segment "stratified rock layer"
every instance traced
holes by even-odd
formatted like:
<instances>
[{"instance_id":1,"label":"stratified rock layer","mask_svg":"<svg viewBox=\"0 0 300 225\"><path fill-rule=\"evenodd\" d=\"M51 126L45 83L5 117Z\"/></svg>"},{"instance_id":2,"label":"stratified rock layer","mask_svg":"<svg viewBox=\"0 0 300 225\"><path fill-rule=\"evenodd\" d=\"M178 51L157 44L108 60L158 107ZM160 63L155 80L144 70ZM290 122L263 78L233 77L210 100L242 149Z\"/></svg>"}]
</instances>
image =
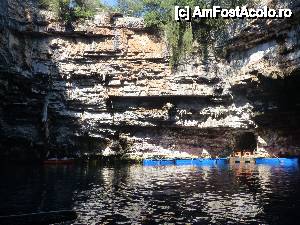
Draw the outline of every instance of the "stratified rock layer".
<instances>
[{"instance_id":1,"label":"stratified rock layer","mask_svg":"<svg viewBox=\"0 0 300 225\"><path fill-rule=\"evenodd\" d=\"M195 56L181 63L175 72L170 70L167 46L161 36L146 29L141 19L105 13L96 16L94 20L75 24L73 31L68 31L48 12L35 9L34 4L13 0L6 0L0 2L0 96L2 100L0 104L0 155L7 158L24 160L45 157L48 152L57 155L66 155L78 153L92 155L124 155L132 158L159 157L187 157L228 156L235 148L255 148L258 154L267 155L279 154L299 155L300 147L299 135L300 109L299 87L300 83L299 14L297 4L291 5L295 14L292 19L276 20L254 20L242 29L234 32L234 36L219 51L226 53L224 58L209 53L207 57Z\"/></svg>"}]
</instances>

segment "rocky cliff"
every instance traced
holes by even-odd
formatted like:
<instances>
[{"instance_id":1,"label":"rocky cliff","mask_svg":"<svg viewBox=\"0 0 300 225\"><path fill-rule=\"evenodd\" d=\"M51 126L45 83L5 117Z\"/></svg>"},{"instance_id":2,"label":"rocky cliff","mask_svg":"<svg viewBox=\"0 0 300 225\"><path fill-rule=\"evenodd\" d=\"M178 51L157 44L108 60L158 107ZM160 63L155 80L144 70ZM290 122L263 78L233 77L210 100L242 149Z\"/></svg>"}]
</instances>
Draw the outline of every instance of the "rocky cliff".
<instances>
[{"instance_id":1,"label":"rocky cliff","mask_svg":"<svg viewBox=\"0 0 300 225\"><path fill-rule=\"evenodd\" d=\"M247 21L243 26L233 26L229 28L231 36L217 51L208 51L205 57L200 53L181 63L175 71L170 69L168 48L162 35L145 28L142 19L127 17L118 14L104 13L97 15L93 20L74 24L74 31L66 30L64 25L55 20L51 13L37 9L35 1L5 0L0 2L0 106L0 157L19 160L44 158L49 152L53 155L68 155L72 154L105 156L120 155L132 158L149 157L172 157L227 156L236 148L250 148L263 155L300 155L300 94L300 75L299 2L289 3L294 12L294 17L290 19L272 20L268 19Z\"/></svg>"}]
</instances>

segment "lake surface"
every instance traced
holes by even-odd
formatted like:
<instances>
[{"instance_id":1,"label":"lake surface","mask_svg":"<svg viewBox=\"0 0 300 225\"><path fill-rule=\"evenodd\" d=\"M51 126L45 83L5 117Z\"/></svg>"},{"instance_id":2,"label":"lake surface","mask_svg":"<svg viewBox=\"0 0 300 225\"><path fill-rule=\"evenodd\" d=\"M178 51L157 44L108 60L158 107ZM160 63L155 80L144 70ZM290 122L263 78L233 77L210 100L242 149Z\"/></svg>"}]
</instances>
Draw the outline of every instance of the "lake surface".
<instances>
[{"instance_id":1,"label":"lake surface","mask_svg":"<svg viewBox=\"0 0 300 225\"><path fill-rule=\"evenodd\" d=\"M75 222L67 224L204 224L300 224L300 178L299 163L293 163L285 165L278 164L240 165L213 165L195 166L191 165L175 166L153 166L133 165L113 166L105 167L93 162L86 165L28 166L1 166L0 177L0 215L18 214L52 210L73 209L77 211L79 216Z\"/></svg>"}]
</instances>

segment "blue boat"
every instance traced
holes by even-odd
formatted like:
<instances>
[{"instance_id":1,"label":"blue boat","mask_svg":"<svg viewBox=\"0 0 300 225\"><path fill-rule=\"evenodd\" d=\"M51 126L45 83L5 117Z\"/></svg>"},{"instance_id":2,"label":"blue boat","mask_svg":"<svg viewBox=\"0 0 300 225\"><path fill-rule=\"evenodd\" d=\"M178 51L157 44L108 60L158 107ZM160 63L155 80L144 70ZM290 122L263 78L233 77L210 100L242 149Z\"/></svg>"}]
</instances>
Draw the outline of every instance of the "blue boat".
<instances>
[{"instance_id":1,"label":"blue boat","mask_svg":"<svg viewBox=\"0 0 300 225\"><path fill-rule=\"evenodd\" d=\"M210 166L221 165L225 165L227 163L227 159L225 158L221 158L223 159L179 159L175 160L176 165L180 166L181 165L187 165L204 166Z\"/></svg>"},{"instance_id":2,"label":"blue boat","mask_svg":"<svg viewBox=\"0 0 300 225\"><path fill-rule=\"evenodd\" d=\"M256 164L272 165L277 166L291 167L298 166L298 158L256 158Z\"/></svg>"},{"instance_id":3,"label":"blue boat","mask_svg":"<svg viewBox=\"0 0 300 225\"><path fill-rule=\"evenodd\" d=\"M229 164L229 162L228 158L208 159L196 158L198 159L147 159L143 160L143 165L146 166L168 166L172 165L179 166L191 165L198 166L222 166L228 164ZM259 164L274 166L278 166L291 167L298 166L298 158L255 158L255 164L261 165Z\"/></svg>"},{"instance_id":4,"label":"blue boat","mask_svg":"<svg viewBox=\"0 0 300 225\"><path fill-rule=\"evenodd\" d=\"M146 159L144 160L143 161L143 165L146 166L162 166L175 165L175 160L173 159L160 159L162 160L158 159Z\"/></svg>"},{"instance_id":5,"label":"blue boat","mask_svg":"<svg viewBox=\"0 0 300 225\"><path fill-rule=\"evenodd\" d=\"M198 158L198 159L155 159L147 159L143 160L143 165L146 166L163 166L174 165L178 166L189 165L202 166L206 166L225 165L227 162L227 158L211 159L202 159Z\"/></svg>"}]
</instances>

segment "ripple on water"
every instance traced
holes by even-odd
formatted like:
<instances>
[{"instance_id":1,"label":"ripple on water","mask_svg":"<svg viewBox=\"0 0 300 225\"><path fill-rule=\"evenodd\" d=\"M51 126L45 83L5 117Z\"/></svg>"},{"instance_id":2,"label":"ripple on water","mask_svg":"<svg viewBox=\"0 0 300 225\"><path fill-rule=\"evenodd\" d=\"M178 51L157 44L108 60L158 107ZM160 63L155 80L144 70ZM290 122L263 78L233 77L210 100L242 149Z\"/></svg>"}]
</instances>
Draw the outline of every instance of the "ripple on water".
<instances>
[{"instance_id":1,"label":"ripple on water","mask_svg":"<svg viewBox=\"0 0 300 225\"><path fill-rule=\"evenodd\" d=\"M212 167L176 166L144 167L140 165L124 166L111 168L94 165L66 167L62 166L37 168L6 170L2 178L8 181L0 184L0 198L8 201L0 203L1 213L24 212L24 207L32 211L45 210L73 209L77 211L79 216L74 224L200 224L238 224L251 224L255 223L270 224L287 224L299 218L298 208L300 207L300 175L298 167L269 166L263 165L231 166ZM21 178L17 179L17 173L23 173Z\"/></svg>"}]
</instances>

